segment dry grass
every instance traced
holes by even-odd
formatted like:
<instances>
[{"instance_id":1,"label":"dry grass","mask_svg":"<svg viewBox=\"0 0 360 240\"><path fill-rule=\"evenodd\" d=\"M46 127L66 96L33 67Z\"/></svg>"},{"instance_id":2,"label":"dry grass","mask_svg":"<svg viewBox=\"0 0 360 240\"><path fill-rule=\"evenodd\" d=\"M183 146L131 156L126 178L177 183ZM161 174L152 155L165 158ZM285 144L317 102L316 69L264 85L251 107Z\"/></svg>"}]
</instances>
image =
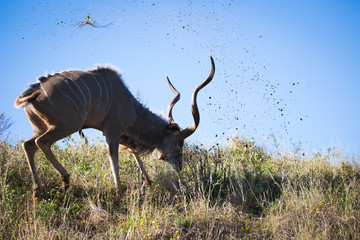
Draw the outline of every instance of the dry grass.
<instances>
[{"instance_id":1,"label":"dry grass","mask_svg":"<svg viewBox=\"0 0 360 240\"><path fill-rule=\"evenodd\" d=\"M106 149L102 144L83 146L76 144L66 144L65 148L53 147L54 151L71 175L71 187L65 194L60 191L60 180L54 169L41 153L37 153L37 168L45 189L44 198L39 200L35 208L32 204L32 182L29 170L20 146L11 146L5 143L0 143L0 239L207 239L360 239L360 169L355 163L345 162L329 163L330 153L326 155L317 154L311 158L300 160L293 156L269 156L251 142L234 139L228 146L209 151L193 146L187 146L184 157L185 167L179 176L172 171L169 166L156 159L155 153L144 160L154 184L150 187L145 186L135 161L129 155L121 153L120 172L124 194L122 198L116 197L115 190Z\"/></svg>"}]
</instances>

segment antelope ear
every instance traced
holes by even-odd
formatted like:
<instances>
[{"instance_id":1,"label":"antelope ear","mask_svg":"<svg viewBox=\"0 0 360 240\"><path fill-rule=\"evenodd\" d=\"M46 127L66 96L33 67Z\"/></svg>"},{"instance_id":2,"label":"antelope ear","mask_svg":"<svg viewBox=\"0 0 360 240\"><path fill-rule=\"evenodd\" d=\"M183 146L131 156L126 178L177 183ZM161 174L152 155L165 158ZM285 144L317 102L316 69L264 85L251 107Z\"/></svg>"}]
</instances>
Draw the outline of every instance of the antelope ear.
<instances>
[{"instance_id":1,"label":"antelope ear","mask_svg":"<svg viewBox=\"0 0 360 240\"><path fill-rule=\"evenodd\" d=\"M167 132L174 136L176 136L180 134L182 130L179 126L179 125L175 123L171 123L167 125Z\"/></svg>"}]
</instances>

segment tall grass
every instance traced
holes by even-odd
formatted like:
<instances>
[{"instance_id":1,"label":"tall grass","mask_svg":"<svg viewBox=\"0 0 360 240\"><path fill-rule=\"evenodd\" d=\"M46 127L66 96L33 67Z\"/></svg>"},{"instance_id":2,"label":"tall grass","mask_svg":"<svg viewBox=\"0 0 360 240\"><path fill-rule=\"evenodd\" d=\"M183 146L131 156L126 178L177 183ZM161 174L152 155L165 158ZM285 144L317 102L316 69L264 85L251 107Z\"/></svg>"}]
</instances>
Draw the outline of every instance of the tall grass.
<instances>
[{"instance_id":1,"label":"tall grass","mask_svg":"<svg viewBox=\"0 0 360 240\"><path fill-rule=\"evenodd\" d=\"M80 144L67 143L64 148L53 147L55 155L61 160L71 177L71 186L65 194L60 189L61 183L57 173L41 152L37 153L36 161L38 172L44 188L44 197L33 206L31 176L20 145L12 146L4 142L0 142L0 239L208 239L360 239L360 169L356 164L349 161L330 163L328 155L317 155L301 160L294 156L270 156L252 142L244 141L234 138L228 145L209 151L194 145L186 145L184 153L184 169L178 176L167 164L157 159L157 152L143 159L154 184L149 188L144 184L136 163L127 153L120 153L120 173L124 196L117 198L106 148L103 144L84 146Z\"/></svg>"}]
</instances>

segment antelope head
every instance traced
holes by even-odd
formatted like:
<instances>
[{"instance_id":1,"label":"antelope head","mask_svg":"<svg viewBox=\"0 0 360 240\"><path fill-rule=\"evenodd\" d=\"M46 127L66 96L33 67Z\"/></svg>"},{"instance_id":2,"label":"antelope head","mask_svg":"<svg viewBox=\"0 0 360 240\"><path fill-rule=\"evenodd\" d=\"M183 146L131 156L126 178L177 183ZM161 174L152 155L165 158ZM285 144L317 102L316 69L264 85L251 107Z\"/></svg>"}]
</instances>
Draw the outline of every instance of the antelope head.
<instances>
[{"instance_id":1,"label":"antelope head","mask_svg":"<svg viewBox=\"0 0 360 240\"><path fill-rule=\"evenodd\" d=\"M199 91L203 88L213 79L215 71L215 67L214 60L210 54L211 66L211 71L207 79L205 80L196 87L192 95L191 104L191 109L194 121L190 126L185 129L180 128L178 124L174 120L172 114L172 110L174 106L180 99L180 94L172 84L167 75L167 79L168 83L171 89L175 94L175 96L168 106L167 113L167 118L169 123L167 126L167 134L163 140L163 145L162 149L159 149L161 153L160 159L165 161L169 163L172 167L172 168L178 172L182 170L182 152L184 141L185 139L194 133L198 126L200 121L200 116L199 111L197 105L197 95Z\"/></svg>"}]
</instances>

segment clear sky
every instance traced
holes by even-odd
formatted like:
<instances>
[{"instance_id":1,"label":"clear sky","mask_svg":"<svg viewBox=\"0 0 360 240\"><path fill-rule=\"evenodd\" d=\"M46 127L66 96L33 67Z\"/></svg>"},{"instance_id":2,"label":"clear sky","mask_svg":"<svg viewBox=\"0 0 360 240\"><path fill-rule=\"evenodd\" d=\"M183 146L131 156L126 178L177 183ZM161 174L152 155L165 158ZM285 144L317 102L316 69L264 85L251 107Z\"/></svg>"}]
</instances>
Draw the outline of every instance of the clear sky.
<instances>
[{"instance_id":1,"label":"clear sky","mask_svg":"<svg viewBox=\"0 0 360 240\"><path fill-rule=\"evenodd\" d=\"M280 1L265 0L231 1L66 1L2 1L0 18L1 26L0 69L2 74L1 105L0 112L4 112L14 123L11 129L11 138L28 140L33 132L23 110L13 108L15 98L42 74L71 69L89 69L99 64L111 63L120 69L129 88L148 108L157 113L164 112L173 95L167 85L166 73L181 93L181 100L174 108L174 119L184 128L191 124L190 97L195 86L208 76L210 69L209 51L214 58L216 66L216 77L199 95L198 101L202 119L198 131L187 140L210 146L217 142L222 143L235 132L248 139L254 138L257 144L273 150L275 135L280 149L293 150L299 147L306 152L330 147L358 153L360 149L360 80L359 76L360 62L360 6L358 1L312 1L308 0ZM89 25L77 26L88 14L100 28L95 28ZM95 131L86 130L84 134L94 137Z\"/></svg>"}]
</instances>

